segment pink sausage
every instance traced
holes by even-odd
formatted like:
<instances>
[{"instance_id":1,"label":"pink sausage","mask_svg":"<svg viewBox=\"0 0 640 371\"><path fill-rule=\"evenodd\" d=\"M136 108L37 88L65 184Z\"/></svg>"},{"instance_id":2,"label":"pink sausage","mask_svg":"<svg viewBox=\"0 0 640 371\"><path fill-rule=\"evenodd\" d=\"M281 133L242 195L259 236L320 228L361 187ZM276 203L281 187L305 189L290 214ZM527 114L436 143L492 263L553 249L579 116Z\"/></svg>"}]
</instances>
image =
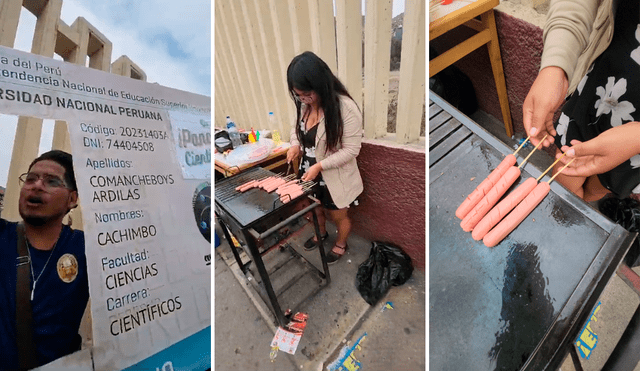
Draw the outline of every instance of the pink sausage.
<instances>
[{"instance_id":1,"label":"pink sausage","mask_svg":"<svg viewBox=\"0 0 640 371\"><path fill-rule=\"evenodd\" d=\"M472 211L467 214L460 224L463 230L466 232L472 231L478 223L490 210L513 184L520 175L520 169L512 165L506 172L503 177L498 180L493 187L478 204L474 207Z\"/></svg>"},{"instance_id":2,"label":"pink sausage","mask_svg":"<svg viewBox=\"0 0 640 371\"><path fill-rule=\"evenodd\" d=\"M274 177L270 177L267 181L263 182L260 186L260 188L264 189L269 185L276 181L278 179Z\"/></svg>"},{"instance_id":3,"label":"pink sausage","mask_svg":"<svg viewBox=\"0 0 640 371\"><path fill-rule=\"evenodd\" d=\"M273 179L273 177L268 177L256 183L255 187L262 188L263 184Z\"/></svg>"},{"instance_id":4,"label":"pink sausage","mask_svg":"<svg viewBox=\"0 0 640 371\"><path fill-rule=\"evenodd\" d=\"M280 189L281 189L288 186L295 184L296 184L300 181L298 179L294 179L289 181L288 181L279 187L277 188Z\"/></svg>"},{"instance_id":5,"label":"pink sausage","mask_svg":"<svg viewBox=\"0 0 640 371\"><path fill-rule=\"evenodd\" d=\"M285 193L289 192L293 190L297 190L297 189L301 190L302 188L300 185L296 184L290 184L292 185L282 187L284 186L279 187L276 191L276 193L281 195Z\"/></svg>"},{"instance_id":6,"label":"pink sausage","mask_svg":"<svg viewBox=\"0 0 640 371\"><path fill-rule=\"evenodd\" d=\"M494 207L491 210L474 228L472 234L473 239L477 241L482 239L497 223L514 208L536 187L537 183L536 178L530 177L502 200Z\"/></svg>"},{"instance_id":7,"label":"pink sausage","mask_svg":"<svg viewBox=\"0 0 640 371\"><path fill-rule=\"evenodd\" d=\"M302 190L298 191L297 190L290 193L283 194L280 198L280 200L284 203L286 203L300 196L304 193Z\"/></svg>"},{"instance_id":8,"label":"pink sausage","mask_svg":"<svg viewBox=\"0 0 640 371\"><path fill-rule=\"evenodd\" d=\"M241 186L239 190L240 192L244 192L249 190L250 189L255 187L258 182L254 180L254 181L247 183Z\"/></svg>"},{"instance_id":9,"label":"pink sausage","mask_svg":"<svg viewBox=\"0 0 640 371\"><path fill-rule=\"evenodd\" d=\"M250 185L251 184L253 184L258 181L254 180L251 180L251 181L245 183L235 188L237 192L238 191L241 191L241 189Z\"/></svg>"},{"instance_id":10,"label":"pink sausage","mask_svg":"<svg viewBox=\"0 0 640 371\"><path fill-rule=\"evenodd\" d=\"M506 172L511 167L516 164L516 158L514 154L509 154L503 160L490 174L465 200L458 208L455 214L459 219L463 219L476 205Z\"/></svg>"},{"instance_id":11,"label":"pink sausage","mask_svg":"<svg viewBox=\"0 0 640 371\"><path fill-rule=\"evenodd\" d=\"M265 191L269 192L269 193L274 191L276 189L281 185L285 183L286 183L286 181L282 179L277 179L277 180L265 187Z\"/></svg>"},{"instance_id":12,"label":"pink sausage","mask_svg":"<svg viewBox=\"0 0 640 371\"><path fill-rule=\"evenodd\" d=\"M238 191L242 191L242 189L254 184L254 183L258 182L256 180L252 180L239 186L235 188L237 192Z\"/></svg>"},{"instance_id":13,"label":"pink sausage","mask_svg":"<svg viewBox=\"0 0 640 371\"><path fill-rule=\"evenodd\" d=\"M549 193L550 189L549 183L545 182L540 182L520 204L483 238L484 244L488 247L492 247L498 244L522 222L545 197Z\"/></svg>"},{"instance_id":14,"label":"pink sausage","mask_svg":"<svg viewBox=\"0 0 640 371\"><path fill-rule=\"evenodd\" d=\"M301 187L297 189L292 189L285 192L281 195L283 196L290 195L292 199L304 193L304 192Z\"/></svg>"}]
</instances>

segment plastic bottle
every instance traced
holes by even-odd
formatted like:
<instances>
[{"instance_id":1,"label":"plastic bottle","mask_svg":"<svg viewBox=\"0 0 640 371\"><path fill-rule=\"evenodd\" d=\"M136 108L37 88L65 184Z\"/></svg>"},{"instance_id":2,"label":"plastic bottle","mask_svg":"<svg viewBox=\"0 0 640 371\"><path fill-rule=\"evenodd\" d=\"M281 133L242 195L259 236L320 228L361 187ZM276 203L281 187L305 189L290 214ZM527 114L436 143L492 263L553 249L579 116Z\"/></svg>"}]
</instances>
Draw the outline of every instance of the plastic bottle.
<instances>
[{"instance_id":1,"label":"plastic bottle","mask_svg":"<svg viewBox=\"0 0 640 371\"><path fill-rule=\"evenodd\" d=\"M278 129L277 128L276 121L273 112L269 112L269 129L272 130Z\"/></svg>"},{"instance_id":2,"label":"plastic bottle","mask_svg":"<svg viewBox=\"0 0 640 371\"><path fill-rule=\"evenodd\" d=\"M229 135L229 138L231 141L234 149L242 145L242 141L240 137L240 135L234 122L230 120L230 116L226 116L227 126L227 131Z\"/></svg>"},{"instance_id":3,"label":"plastic bottle","mask_svg":"<svg viewBox=\"0 0 640 371\"><path fill-rule=\"evenodd\" d=\"M272 134L272 138L276 146L280 145L281 142L280 135L277 129L277 125L275 117L273 113L274 112L269 112L269 130L271 130Z\"/></svg>"}]
</instances>

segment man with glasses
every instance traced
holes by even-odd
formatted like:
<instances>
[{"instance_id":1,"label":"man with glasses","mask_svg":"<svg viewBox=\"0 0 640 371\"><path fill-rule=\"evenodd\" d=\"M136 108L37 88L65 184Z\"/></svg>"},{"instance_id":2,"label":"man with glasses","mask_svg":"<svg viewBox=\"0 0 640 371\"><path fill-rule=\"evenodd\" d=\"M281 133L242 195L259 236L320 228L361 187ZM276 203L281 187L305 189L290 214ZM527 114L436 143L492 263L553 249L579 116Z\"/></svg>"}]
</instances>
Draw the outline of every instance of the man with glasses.
<instances>
[{"instance_id":1,"label":"man with glasses","mask_svg":"<svg viewBox=\"0 0 640 371\"><path fill-rule=\"evenodd\" d=\"M78 196L71 155L62 151L54 150L43 154L32 162L27 172L19 177L21 188L19 202L19 212L23 221L17 224L0 218L0 369L30 369L47 363L80 349L81 340L78 330L89 296L83 231L74 230L62 223L65 216L78 205Z\"/></svg>"}]
</instances>

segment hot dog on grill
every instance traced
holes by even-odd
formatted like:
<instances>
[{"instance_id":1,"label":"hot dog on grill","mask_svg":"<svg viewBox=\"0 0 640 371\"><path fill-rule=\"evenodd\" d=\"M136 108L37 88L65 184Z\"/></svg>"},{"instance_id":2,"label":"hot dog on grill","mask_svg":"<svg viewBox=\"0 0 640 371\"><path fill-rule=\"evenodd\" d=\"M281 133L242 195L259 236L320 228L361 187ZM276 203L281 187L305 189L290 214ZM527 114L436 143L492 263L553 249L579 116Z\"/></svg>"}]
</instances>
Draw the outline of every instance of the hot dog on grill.
<instances>
[{"instance_id":1,"label":"hot dog on grill","mask_svg":"<svg viewBox=\"0 0 640 371\"><path fill-rule=\"evenodd\" d=\"M282 190L293 186L299 186L300 184L299 180L295 180L286 183L278 187L278 190Z\"/></svg>"},{"instance_id":2,"label":"hot dog on grill","mask_svg":"<svg viewBox=\"0 0 640 371\"><path fill-rule=\"evenodd\" d=\"M520 224L543 199L550 192L550 185L546 182L541 182L535 187L523 201L496 226L484 236L483 241L487 247L493 247L499 243Z\"/></svg>"},{"instance_id":3,"label":"hot dog on grill","mask_svg":"<svg viewBox=\"0 0 640 371\"><path fill-rule=\"evenodd\" d=\"M240 189L244 187L254 183L257 182L256 180L252 180L236 187L235 189L236 191L240 191Z\"/></svg>"},{"instance_id":4,"label":"hot dog on grill","mask_svg":"<svg viewBox=\"0 0 640 371\"><path fill-rule=\"evenodd\" d=\"M255 187L258 182L259 181L256 180L246 183L237 189L238 190L241 192L245 192Z\"/></svg>"},{"instance_id":5,"label":"hot dog on grill","mask_svg":"<svg viewBox=\"0 0 640 371\"><path fill-rule=\"evenodd\" d=\"M302 188L300 185L296 184L291 184L291 185L284 187L279 187L276 191L277 194L281 195L285 193L288 193L294 190L302 190Z\"/></svg>"},{"instance_id":6,"label":"hot dog on grill","mask_svg":"<svg viewBox=\"0 0 640 371\"><path fill-rule=\"evenodd\" d=\"M269 177L267 181L263 182L260 186L260 188L264 189L271 184L276 181L277 181L278 178L274 177Z\"/></svg>"},{"instance_id":7,"label":"hot dog on grill","mask_svg":"<svg viewBox=\"0 0 640 371\"><path fill-rule=\"evenodd\" d=\"M262 188L265 183L270 181L274 179L274 177L268 177L260 181L255 184L255 187L260 188Z\"/></svg>"},{"instance_id":8,"label":"hot dog on grill","mask_svg":"<svg viewBox=\"0 0 640 371\"><path fill-rule=\"evenodd\" d=\"M519 168L512 165L487 193L483 199L467 214L460 224L463 230L467 232L471 231L486 214L498 201L513 184L520 175L521 173Z\"/></svg>"},{"instance_id":9,"label":"hot dog on grill","mask_svg":"<svg viewBox=\"0 0 640 371\"><path fill-rule=\"evenodd\" d=\"M472 236L474 240L479 240L483 239L485 235L528 195L536 186L537 182L535 178L530 177L502 200L496 206L492 208L490 212L484 216L481 220L474 228L472 232Z\"/></svg>"},{"instance_id":10,"label":"hot dog on grill","mask_svg":"<svg viewBox=\"0 0 640 371\"><path fill-rule=\"evenodd\" d=\"M516 158L514 154L509 154L503 160L490 174L465 200L457 209L455 215L460 219L464 219L467 215L478 203L493 187L498 181L507 171L511 167L516 164Z\"/></svg>"},{"instance_id":11,"label":"hot dog on grill","mask_svg":"<svg viewBox=\"0 0 640 371\"><path fill-rule=\"evenodd\" d=\"M270 192L268 193L272 192L281 185L287 182L283 179L276 179L275 181L265 186L265 191Z\"/></svg>"},{"instance_id":12,"label":"hot dog on grill","mask_svg":"<svg viewBox=\"0 0 640 371\"><path fill-rule=\"evenodd\" d=\"M295 179L288 181L277 188L278 189L282 189L288 186L293 185L298 183L299 181L298 179Z\"/></svg>"},{"instance_id":13,"label":"hot dog on grill","mask_svg":"<svg viewBox=\"0 0 640 371\"><path fill-rule=\"evenodd\" d=\"M281 194L280 200L284 203L286 203L304 194L304 191L302 190L295 190L290 193L286 193L282 195Z\"/></svg>"}]
</instances>

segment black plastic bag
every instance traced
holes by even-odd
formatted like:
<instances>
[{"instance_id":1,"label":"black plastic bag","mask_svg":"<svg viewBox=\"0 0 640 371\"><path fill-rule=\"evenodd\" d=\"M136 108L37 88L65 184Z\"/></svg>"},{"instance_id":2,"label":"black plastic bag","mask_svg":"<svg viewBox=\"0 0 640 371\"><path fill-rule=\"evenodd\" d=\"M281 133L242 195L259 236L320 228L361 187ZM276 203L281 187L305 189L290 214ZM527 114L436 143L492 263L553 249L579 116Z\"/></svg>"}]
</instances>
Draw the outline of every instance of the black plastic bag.
<instances>
[{"instance_id":1,"label":"black plastic bag","mask_svg":"<svg viewBox=\"0 0 640 371\"><path fill-rule=\"evenodd\" d=\"M397 286L403 284L411 277L413 270L411 259L401 248L390 243L382 242L372 242L372 246L369 257L359 267L356 276L356 287L363 298L368 304L373 305L377 303L386 293L392 285Z\"/></svg>"},{"instance_id":2,"label":"black plastic bag","mask_svg":"<svg viewBox=\"0 0 640 371\"><path fill-rule=\"evenodd\" d=\"M640 232L640 202L631 198L620 199L614 196L602 199L599 203L598 207L600 212L630 232ZM640 242L638 237L633 242L627 254L624 259L625 263L630 267L636 267L640 265Z\"/></svg>"}]
</instances>

